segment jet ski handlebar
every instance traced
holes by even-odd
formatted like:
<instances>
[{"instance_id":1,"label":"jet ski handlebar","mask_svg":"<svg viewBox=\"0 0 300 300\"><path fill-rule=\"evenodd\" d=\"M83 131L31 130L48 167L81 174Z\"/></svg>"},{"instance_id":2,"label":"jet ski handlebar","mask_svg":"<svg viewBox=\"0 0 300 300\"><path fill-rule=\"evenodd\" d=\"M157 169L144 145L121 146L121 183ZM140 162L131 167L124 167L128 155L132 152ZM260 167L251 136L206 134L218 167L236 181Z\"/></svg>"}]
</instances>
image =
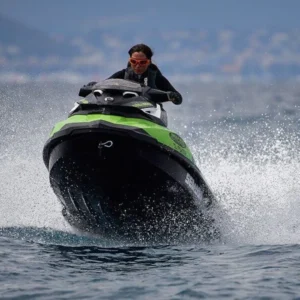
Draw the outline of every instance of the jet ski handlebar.
<instances>
[{"instance_id":1,"label":"jet ski handlebar","mask_svg":"<svg viewBox=\"0 0 300 300\"><path fill-rule=\"evenodd\" d=\"M161 103L171 101L170 97L170 93L172 92L168 92L152 88L148 87L144 87L143 90L143 96L147 97L150 100L156 103Z\"/></svg>"},{"instance_id":2,"label":"jet ski handlebar","mask_svg":"<svg viewBox=\"0 0 300 300\"><path fill-rule=\"evenodd\" d=\"M142 96L146 97L149 100L155 103L159 103L171 101L170 96L170 92L168 92L146 86L147 87L142 87ZM86 85L81 88L79 92L79 96L84 97L85 97L91 93L96 94L94 95L101 96L103 93L105 91L98 88L96 88L92 85ZM127 91L124 90L122 94L125 98L131 95L135 94L135 96L138 96L138 93L129 90Z\"/></svg>"}]
</instances>

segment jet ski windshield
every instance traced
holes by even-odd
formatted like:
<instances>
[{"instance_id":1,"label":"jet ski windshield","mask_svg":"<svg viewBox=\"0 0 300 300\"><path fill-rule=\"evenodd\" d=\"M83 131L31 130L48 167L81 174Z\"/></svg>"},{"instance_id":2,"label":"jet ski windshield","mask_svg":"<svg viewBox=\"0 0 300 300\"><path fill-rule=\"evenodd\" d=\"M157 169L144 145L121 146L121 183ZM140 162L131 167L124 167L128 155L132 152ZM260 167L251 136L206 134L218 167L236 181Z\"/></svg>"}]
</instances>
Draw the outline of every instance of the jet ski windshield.
<instances>
[{"instance_id":1,"label":"jet ski windshield","mask_svg":"<svg viewBox=\"0 0 300 300\"><path fill-rule=\"evenodd\" d=\"M142 86L138 83L135 82L122 79L107 79L98 83L93 86L93 90L113 90L126 91L130 91L138 93L142 93Z\"/></svg>"}]
</instances>

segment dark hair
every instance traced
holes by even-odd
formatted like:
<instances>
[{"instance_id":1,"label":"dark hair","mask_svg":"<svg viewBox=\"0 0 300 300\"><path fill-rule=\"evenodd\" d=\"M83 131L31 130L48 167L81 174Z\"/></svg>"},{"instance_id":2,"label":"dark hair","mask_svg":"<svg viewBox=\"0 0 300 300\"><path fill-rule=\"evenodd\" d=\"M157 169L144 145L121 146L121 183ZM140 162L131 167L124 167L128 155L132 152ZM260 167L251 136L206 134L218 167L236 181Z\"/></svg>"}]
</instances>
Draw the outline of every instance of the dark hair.
<instances>
[{"instance_id":1,"label":"dark hair","mask_svg":"<svg viewBox=\"0 0 300 300\"><path fill-rule=\"evenodd\" d=\"M144 44L138 44L131 47L131 48L128 52L128 53L130 56L131 57L134 52L143 52L148 59L151 59L154 53L153 52L150 47Z\"/></svg>"}]
</instances>

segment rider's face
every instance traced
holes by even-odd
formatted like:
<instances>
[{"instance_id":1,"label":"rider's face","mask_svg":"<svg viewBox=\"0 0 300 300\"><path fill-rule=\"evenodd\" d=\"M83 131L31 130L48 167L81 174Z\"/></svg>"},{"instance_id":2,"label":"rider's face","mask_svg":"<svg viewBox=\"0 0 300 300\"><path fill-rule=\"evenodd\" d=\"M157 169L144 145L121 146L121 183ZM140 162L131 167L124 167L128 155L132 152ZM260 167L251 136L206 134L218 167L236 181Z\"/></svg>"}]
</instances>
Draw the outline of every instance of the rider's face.
<instances>
[{"instance_id":1,"label":"rider's face","mask_svg":"<svg viewBox=\"0 0 300 300\"><path fill-rule=\"evenodd\" d=\"M143 52L134 52L131 56L129 60L131 67L136 74L143 74L148 68L151 62L146 56Z\"/></svg>"}]
</instances>

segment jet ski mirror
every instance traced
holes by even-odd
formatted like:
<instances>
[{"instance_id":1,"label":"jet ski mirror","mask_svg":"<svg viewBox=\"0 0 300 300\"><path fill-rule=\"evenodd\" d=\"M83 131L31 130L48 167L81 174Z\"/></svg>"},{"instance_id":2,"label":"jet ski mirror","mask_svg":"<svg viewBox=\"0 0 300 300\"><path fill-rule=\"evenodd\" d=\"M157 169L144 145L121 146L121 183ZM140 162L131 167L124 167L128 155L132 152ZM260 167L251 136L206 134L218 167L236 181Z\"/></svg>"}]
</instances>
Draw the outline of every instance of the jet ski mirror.
<instances>
[{"instance_id":1,"label":"jet ski mirror","mask_svg":"<svg viewBox=\"0 0 300 300\"><path fill-rule=\"evenodd\" d=\"M95 90L94 89L93 93L96 97L100 97L103 93L103 91L99 89Z\"/></svg>"},{"instance_id":2,"label":"jet ski mirror","mask_svg":"<svg viewBox=\"0 0 300 300\"><path fill-rule=\"evenodd\" d=\"M126 98L138 97L139 96L138 93L130 91L127 91L123 93L123 97Z\"/></svg>"}]
</instances>

